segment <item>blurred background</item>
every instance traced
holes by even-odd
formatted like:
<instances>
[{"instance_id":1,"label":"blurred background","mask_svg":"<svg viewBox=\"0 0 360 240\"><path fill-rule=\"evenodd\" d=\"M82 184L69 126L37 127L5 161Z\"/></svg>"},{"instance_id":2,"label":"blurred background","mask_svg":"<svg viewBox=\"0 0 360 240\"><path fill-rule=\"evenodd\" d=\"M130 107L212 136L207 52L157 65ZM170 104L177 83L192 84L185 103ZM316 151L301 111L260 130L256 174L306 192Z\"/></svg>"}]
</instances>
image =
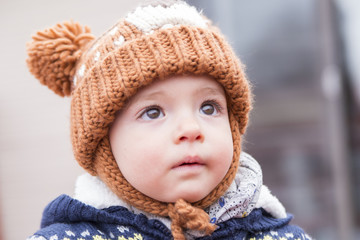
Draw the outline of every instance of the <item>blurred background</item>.
<instances>
[{"instance_id":1,"label":"blurred background","mask_svg":"<svg viewBox=\"0 0 360 240\"><path fill-rule=\"evenodd\" d=\"M253 84L255 103L243 148L255 157L263 167L264 181L295 217L293 222L300 225L316 239L360 239L360 178L358 174L360 167L360 2L355 0L303 0L299 1L291 0L250 1L240 0L217 1L213 0L192 0L191 3L202 9L222 30L232 43L239 56L247 67L247 74Z\"/></svg>"},{"instance_id":2,"label":"blurred background","mask_svg":"<svg viewBox=\"0 0 360 240\"><path fill-rule=\"evenodd\" d=\"M301 226L316 239L360 239L360 170L360 66L360 17L360 2L356 0L252 0L187 0L201 10L222 30L247 68L247 74L253 85L255 103L243 148L257 159L263 168L264 182L295 217L293 223ZM121 17L140 2L139 0L105 0L101 1L69 0L56 1L52 0L0 0L0 69L2 78L0 88L0 240L24 239L39 228L42 210L48 202L63 193L72 195L75 180L83 171L73 158L70 141L69 120L70 100L55 95L30 75L25 64L26 55L25 44L33 33L62 21L72 19L88 25L96 36L108 29Z\"/></svg>"}]
</instances>

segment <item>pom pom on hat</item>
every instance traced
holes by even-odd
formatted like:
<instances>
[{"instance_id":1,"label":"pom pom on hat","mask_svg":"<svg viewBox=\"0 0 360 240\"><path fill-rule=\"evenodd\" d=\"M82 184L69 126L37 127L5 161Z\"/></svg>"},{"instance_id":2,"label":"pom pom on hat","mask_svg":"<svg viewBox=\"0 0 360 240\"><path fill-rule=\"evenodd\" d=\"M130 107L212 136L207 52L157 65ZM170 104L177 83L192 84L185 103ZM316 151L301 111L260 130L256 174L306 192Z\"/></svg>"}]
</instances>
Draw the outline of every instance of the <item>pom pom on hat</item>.
<instances>
[{"instance_id":1,"label":"pom pom on hat","mask_svg":"<svg viewBox=\"0 0 360 240\"><path fill-rule=\"evenodd\" d=\"M27 60L28 67L31 73L43 84L60 96L68 96L71 94L72 84L72 79L75 73L76 64L82 54L82 52L86 45L94 39L94 36L90 33L90 29L87 27L82 27L80 24L72 22L64 22L46 30L38 32L32 37L33 41L27 44L28 59Z\"/></svg>"}]
</instances>

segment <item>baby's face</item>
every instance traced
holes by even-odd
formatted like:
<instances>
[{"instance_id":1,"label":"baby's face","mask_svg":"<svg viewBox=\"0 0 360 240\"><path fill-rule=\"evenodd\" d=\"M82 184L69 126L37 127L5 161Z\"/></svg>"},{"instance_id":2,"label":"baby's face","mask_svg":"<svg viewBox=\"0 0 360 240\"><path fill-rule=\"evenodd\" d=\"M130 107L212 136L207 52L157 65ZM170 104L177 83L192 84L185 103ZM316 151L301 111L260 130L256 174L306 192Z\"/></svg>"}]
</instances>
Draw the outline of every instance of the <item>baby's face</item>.
<instances>
[{"instance_id":1,"label":"baby's face","mask_svg":"<svg viewBox=\"0 0 360 240\"><path fill-rule=\"evenodd\" d=\"M176 76L155 83L139 91L118 115L110 129L110 141L113 154L122 173L128 182L139 191L152 198L164 202L174 202L181 198L189 202L194 202L200 200L209 194L222 180L226 174L231 164L233 153L233 144L228 115L226 98L223 88L214 80L205 76Z\"/></svg>"}]
</instances>

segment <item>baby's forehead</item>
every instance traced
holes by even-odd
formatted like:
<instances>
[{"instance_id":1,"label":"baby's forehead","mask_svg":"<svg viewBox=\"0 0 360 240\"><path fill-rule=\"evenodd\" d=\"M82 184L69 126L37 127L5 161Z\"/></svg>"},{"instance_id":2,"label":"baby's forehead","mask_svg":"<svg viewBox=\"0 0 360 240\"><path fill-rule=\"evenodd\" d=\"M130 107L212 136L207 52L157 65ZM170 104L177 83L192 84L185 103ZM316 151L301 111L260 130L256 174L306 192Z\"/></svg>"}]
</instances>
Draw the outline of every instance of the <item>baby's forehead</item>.
<instances>
[{"instance_id":1,"label":"baby's forehead","mask_svg":"<svg viewBox=\"0 0 360 240\"><path fill-rule=\"evenodd\" d=\"M181 93L184 93L196 95L207 94L211 96L216 95L225 96L225 91L222 85L213 78L209 76L203 75L176 75L156 80L142 88L140 88L136 94L132 97L135 99L145 95L148 96L158 96L170 94L174 97L181 97Z\"/></svg>"}]
</instances>

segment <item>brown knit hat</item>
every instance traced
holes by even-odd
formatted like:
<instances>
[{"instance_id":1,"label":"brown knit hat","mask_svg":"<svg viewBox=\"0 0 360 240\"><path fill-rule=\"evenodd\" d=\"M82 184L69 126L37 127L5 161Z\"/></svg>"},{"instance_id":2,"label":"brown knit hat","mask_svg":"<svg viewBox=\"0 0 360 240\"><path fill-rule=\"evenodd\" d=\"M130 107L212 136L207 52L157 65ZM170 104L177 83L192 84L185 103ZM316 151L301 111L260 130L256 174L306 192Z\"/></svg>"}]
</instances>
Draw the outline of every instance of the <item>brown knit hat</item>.
<instances>
[{"instance_id":1,"label":"brown knit hat","mask_svg":"<svg viewBox=\"0 0 360 240\"><path fill-rule=\"evenodd\" d=\"M172 232L175 239L184 239L183 229L197 229L209 234L216 228L209 223L207 214L202 210L212 204L227 190L234 178L237 171L241 147L240 137L245 131L251 106L251 96L249 84L245 76L242 65L220 32L203 16L192 7L181 1L158 1L158 4L141 5L96 40L90 33L89 29L73 22L66 22L37 33L28 45L28 66L31 72L43 83L60 96L72 96L71 107L71 131L73 150L76 159L83 168L93 175L97 175L121 198L141 210L161 216L169 216L172 220ZM143 194L130 185L123 176L112 154L108 137L109 126L114 120L116 114L138 90L159 79L182 74L209 75L223 86L227 96L230 122L232 132L234 151L232 163L224 179L210 194L200 201L190 204L182 200L172 203L159 202Z\"/></svg>"}]
</instances>

